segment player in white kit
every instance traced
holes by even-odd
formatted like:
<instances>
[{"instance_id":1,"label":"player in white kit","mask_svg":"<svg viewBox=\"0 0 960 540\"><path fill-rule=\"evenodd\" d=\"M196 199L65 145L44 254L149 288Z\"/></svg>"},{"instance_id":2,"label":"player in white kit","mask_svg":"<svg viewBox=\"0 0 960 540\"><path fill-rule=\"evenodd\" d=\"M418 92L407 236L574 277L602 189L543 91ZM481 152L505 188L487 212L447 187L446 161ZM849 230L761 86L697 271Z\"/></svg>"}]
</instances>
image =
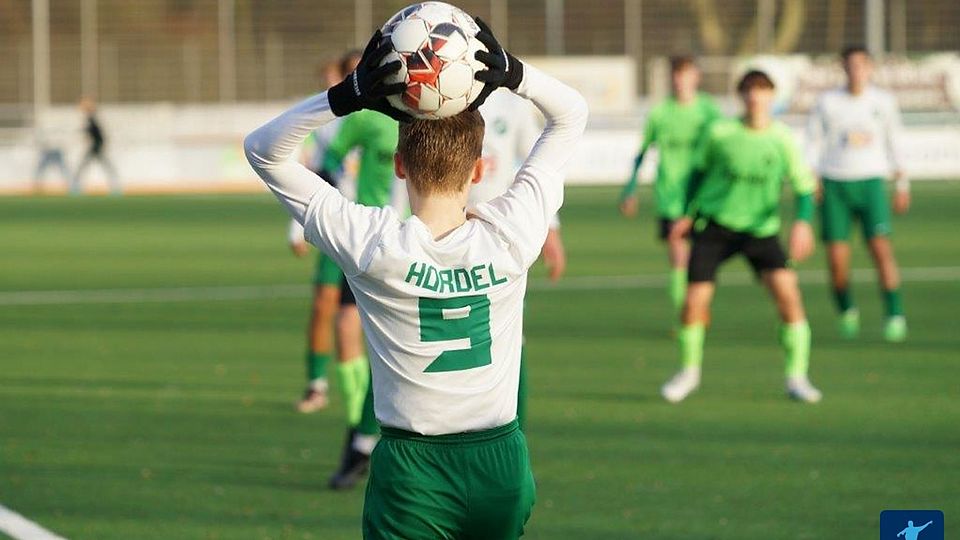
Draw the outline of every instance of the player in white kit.
<instances>
[{"instance_id":1,"label":"player in white kit","mask_svg":"<svg viewBox=\"0 0 960 540\"><path fill-rule=\"evenodd\" d=\"M515 421L527 269L538 259L549 225L563 200L563 170L585 127L588 110L582 95L504 52L482 21L478 21L487 51L476 55L489 69L476 75L491 90L503 86L532 101L546 117L546 127L504 196L466 210L470 184L481 181L483 119L473 110L442 120L402 123L395 167L399 177L406 178L413 216L403 220L394 209L363 207L351 203L290 157L309 132L326 122L364 107L400 117L384 97L404 91L405 85L382 83L400 62L377 67L391 48L376 32L357 70L342 84L302 102L248 136L244 146L249 162L295 219L303 223L307 239L338 262L355 294L361 313L373 375L376 414L384 436L374 452L363 517L364 538L517 538L532 509L534 489L525 440Z\"/></svg>"},{"instance_id":2,"label":"player in white kit","mask_svg":"<svg viewBox=\"0 0 960 540\"><path fill-rule=\"evenodd\" d=\"M848 79L847 86L823 93L819 98L808 122L809 160L821 179L822 204L821 209L823 239L826 245L834 297L840 316L840 332L850 339L859 333L859 312L853 303L849 280L850 249L849 242L853 219L859 220L878 273L886 310L884 338L892 342L904 341L907 331L900 293L900 277L891 242L892 225L885 183L891 177L896 181L892 207L898 213L907 212L910 202L909 181L904 169L900 133L902 128L899 110L893 95L870 84L873 66L869 53L862 47L849 47L842 52L843 67Z\"/></svg>"}]
</instances>

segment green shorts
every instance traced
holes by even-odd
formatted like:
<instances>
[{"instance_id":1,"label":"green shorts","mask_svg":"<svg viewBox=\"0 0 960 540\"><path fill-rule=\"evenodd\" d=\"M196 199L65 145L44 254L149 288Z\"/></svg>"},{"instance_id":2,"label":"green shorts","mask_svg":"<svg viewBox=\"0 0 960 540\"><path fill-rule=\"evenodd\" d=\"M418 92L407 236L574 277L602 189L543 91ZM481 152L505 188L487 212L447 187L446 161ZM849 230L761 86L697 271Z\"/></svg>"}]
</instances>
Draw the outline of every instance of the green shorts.
<instances>
[{"instance_id":1,"label":"green shorts","mask_svg":"<svg viewBox=\"0 0 960 540\"><path fill-rule=\"evenodd\" d=\"M525 437L515 421L487 431L437 436L425 436L386 427L382 427L382 438L373 452L363 511L363 539L417 540L456 539L502 540L519 538L531 513L535 498L535 489Z\"/></svg>"},{"instance_id":2,"label":"green shorts","mask_svg":"<svg viewBox=\"0 0 960 540\"><path fill-rule=\"evenodd\" d=\"M825 242L849 241L853 218L860 220L865 239L888 235L892 232L891 214L888 198L883 179L878 178L850 181L840 181L823 178L823 200L821 208L822 237Z\"/></svg>"},{"instance_id":3,"label":"green shorts","mask_svg":"<svg viewBox=\"0 0 960 540\"><path fill-rule=\"evenodd\" d=\"M324 285L340 286L343 276L341 269L337 266L333 259L320 252L317 257L313 279L313 284L317 286Z\"/></svg>"}]
</instances>

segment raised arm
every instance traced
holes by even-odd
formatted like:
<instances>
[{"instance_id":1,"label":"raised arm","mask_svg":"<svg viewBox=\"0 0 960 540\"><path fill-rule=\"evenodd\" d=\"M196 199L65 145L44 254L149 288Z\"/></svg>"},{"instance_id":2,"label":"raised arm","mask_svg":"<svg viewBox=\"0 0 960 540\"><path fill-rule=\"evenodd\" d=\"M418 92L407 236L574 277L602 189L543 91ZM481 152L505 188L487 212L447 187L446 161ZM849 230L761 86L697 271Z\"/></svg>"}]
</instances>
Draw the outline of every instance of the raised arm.
<instances>
[{"instance_id":1,"label":"raised arm","mask_svg":"<svg viewBox=\"0 0 960 540\"><path fill-rule=\"evenodd\" d=\"M585 100L579 92L552 77L529 65L523 65L523 78L515 93L530 100L545 116L546 124L532 151L521 167L518 177L526 171L537 171L552 174L561 174L577 146L585 129L588 117L588 108ZM562 193L562 185L557 189Z\"/></svg>"},{"instance_id":2,"label":"raised arm","mask_svg":"<svg viewBox=\"0 0 960 540\"><path fill-rule=\"evenodd\" d=\"M297 222L303 224L306 239L334 258L347 273L360 271L362 256L376 233L390 217L389 211L364 207L350 203L334 188L296 161L293 154L309 133L338 116L343 116L364 108L395 114L398 119L403 119L400 113L388 107L385 96L402 91L404 85L383 84L385 77L399 69L399 62L378 66L389 49L377 31L370 41L358 67L345 81L324 92L303 101L250 134L244 142L246 156L252 167Z\"/></svg>"},{"instance_id":3,"label":"raised arm","mask_svg":"<svg viewBox=\"0 0 960 540\"><path fill-rule=\"evenodd\" d=\"M262 126L247 136L244 142L245 154L251 166L297 222L302 225L309 201L316 193L330 194L337 193L333 187L294 159L293 154L310 133L324 124L334 119L335 115L331 112L326 91L303 101Z\"/></svg>"},{"instance_id":4,"label":"raised arm","mask_svg":"<svg viewBox=\"0 0 960 540\"><path fill-rule=\"evenodd\" d=\"M588 114L586 101L576 90L531 66L524 64L504 50L496 40L488 26L477 18L477 23L481 30L477 37L488 50L476 52L476 58L487 66L487 70L477 73L476 78L486 83L485 89L470 107L477 108L490 93L498 88L506 88L531 101L545 117L546 125L530 153L519 169L514 182L505 194L476 209L479 215L504 230L517 248L524 265L529 266L537 259L546 237L550 222L563 203L564 167L575 152L586 125Z\"/></svg>"}]
</instances>

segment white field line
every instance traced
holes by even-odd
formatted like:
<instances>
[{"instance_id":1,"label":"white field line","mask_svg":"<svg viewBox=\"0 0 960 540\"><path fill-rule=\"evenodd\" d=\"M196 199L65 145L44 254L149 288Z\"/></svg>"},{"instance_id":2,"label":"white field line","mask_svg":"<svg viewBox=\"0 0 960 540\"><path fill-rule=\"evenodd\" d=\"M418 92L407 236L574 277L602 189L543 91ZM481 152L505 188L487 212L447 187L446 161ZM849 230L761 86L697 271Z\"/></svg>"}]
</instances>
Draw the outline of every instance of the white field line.
<instances>
[{"instance_id":1,"label":"white field line","mask_svg":"<svg viewBox=\"0 0 960 540\"><path fill-rule=\"evenodd\" d=\"M15 512L1 505L0 506L0 530L15 540L65 540L64 538L45 529Z\"/></svg>"},{"instance_id":2,"label":"white field line","mask_svg":"<svg viewBox=\"0 0 960 540\"><path fill-rule=\"evenodd\" d=\"M297 298L304 298L311 293L309 286L301 284L279 284L258 286L222 286L122 289L23 291L0 292L0 306L90 304L156 303ZM542 279L530 281L528 288L533 291L577 291L660 288L668 282L664 274L642 274L638 275L580 276L567 277L555 284ZM917 267L901 269L902 280L908 282L947 282L960 281L960 267ZM718 281L724 286L744 286L754 284L754 276L751 272L735 271L720 274ZM801 284L824 284L827 280L826 270L805 270L799 272ZM876 279L874 269L854 269L852 279L857 282L872 282Z\"/></svg>"}]
</instances>

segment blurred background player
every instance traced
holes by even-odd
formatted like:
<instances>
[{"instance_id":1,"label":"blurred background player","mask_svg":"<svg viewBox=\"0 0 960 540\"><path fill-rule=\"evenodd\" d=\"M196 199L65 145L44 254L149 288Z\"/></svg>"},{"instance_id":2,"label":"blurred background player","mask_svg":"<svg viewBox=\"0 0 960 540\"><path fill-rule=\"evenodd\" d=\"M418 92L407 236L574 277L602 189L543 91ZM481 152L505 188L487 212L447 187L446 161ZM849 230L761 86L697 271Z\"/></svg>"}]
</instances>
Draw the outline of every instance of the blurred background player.
<instances>
[{"instance_id":1,"label":"blurred background player","mask_svg":"<svg viewBox=\"0 0 960 540\"><path fill-rule=\"evenodd\" d=\"M97 118L96 113L97 109L96 104L91 98L83 98L80 103L80 108L86 118L86 124L84 130L89 140L90 145L73 176L73 182L71 186L71 194L78 195L82 190L82 178L87 168L95 161L99 163L105 174L112 195L121 195L121 187L117 170L105 152L106 138L104 131Z\"/></svg>"},{"instance_id":2,"label":"blurred background player","mask_svg":"<svg viewBox=\"0 0 960 540\"><path fill-rule=\"evenodd\" d=\"M63 135L65 130L57 129L44 114L38 122L35 131L36 142L39 153L39 159L33 175L33 189L36 194L41 193L44 175L49 167L54 167L59 171L67 188L70 188L72 176L65 160Z\"/></svg>"},{"instance_id":3,"label":"blurred background player","mask_svg":"<svg viewBox=\"0 0 960 540\"><path fill-rule=\"evenodd\" d=\"M489 201L504 194L515 181L515 173L532 148L540 134L539 119L530 102L508 91L496 91L490 95L479 109L485 121L485 129L482 154L484 169L482 180L470 188L468 207L472 207ZM541 256L547 268L551 281L557 281L562 277L566 266L566 258L558 216L553 216L542 250ZM518 404L518 419L521 429L525 426L527 398L527 375L526 362L524 357L521 363Z\"/></svg>"},{"instance_id":4,"label":"blurred background player","mask_svg":"<svg viewBox=\"0 0 960 540\"><path fill-rule=\"evenodd\" d=\"M686 290L687 269L689 246L687 238L672 238L669 233L676 220L682 217L686 190L694 164L694 151L710 124L722 114L712 97L698 91L701 74L691 56L677 56L670 59L672 95L651 110L645 126L642 145L634 163L632 172L621 194L620 211L626 218L635 216L638 209L638 199L636 192L639 171L644 158L651 146L657 147L659 159L654 188L660 240L667 243L670 268L669 295L675 309L678 313L682 307Z\"/></svg>"},{"instance_id":5,"label":"blurred background player","mask_svg":"<svg viewBox=\"0 0 960 540\"><path fill-rule=\"evenodd\" d=\"M352 290L341 272L340 295L340 308L336 318L338 382L345 401L348 427L345 446L340 465L328 483L332 489L351 488L367 470L370 455L377 442L379 428L372 414L372 396L369 415L363 414L370 384L370 368L365 352L360 316ZM394 160L398 138L398 123L391 118L373 110L362 110L346 116L326 149L323 170L339 170L349 152L359 150L359 166L357 176L355 202L364 206L387 207L393 202L393 188L395 183ZM343 73L352 73L360 59L359 53L354 53L351 67Z\"/></svg>"},{"instance_id":6,"label":"blurred background player","mask_svg":"<svg viewBox=\"0 0 960 540\"><path fill-rule=\"evenodd\" d=\"M889 236L892 232L890 209L884 180L892 176L896 182L892 208L898 213L906 213L910 204L909 180L904 171L900 139L902 127L898 106L893 95L870 84L873 67L872 59L864 47L854 46L842 51L842 61L847 80L847 86L826 92L819 97L808 123L810 159L821 178L822 201L821 210L823 240L827 245L828 261L835 302L840 315L839 327L843 337L852 338L859 334L860 318L850 290L850 236L852 221L858 218L878 274L886 312L884 336L887 341L900 342L906 338L907 330L900 293L900 275Z\"/></svg>"},{"instance_id":7,"label":"blurred background player","mask_svg":"<svg viewBox=\"0 0 960 540\"><path fill-rule=\"evenodd\" d=\"M313 279L314 293L307 333L306 371L307 387L302 398L297 405L299 412L308 413L324 408L328 403L328 392L327 367L334 352L334 322L340 301L342 273L333 261L318 251ZM340 126L343 118L338 118L311 133L304 148L304 164L322 178L334 185L339 183L345 170L323 171L323 164L327 148ZM321 70L324 87L329 88L341 81L344 75L354 68L357 60L356 53L349 53L336 61L327 63ZM303 228L297 221L291 220L289 237L291 249L298 258L306 255L309 249L303 235Z\"/></svg>"},{"instance_id":8,"label":"blurred background player","mask_svg":"<svg viewBox=\"0 0 960 540\"><path fill-rule=\"evenodd\" d=\"M811 336L795 271L791 269L778 239L782 183L789 179L796 197L797 217L790 234L789 249L791 260L803 260L812 253L815 241L810 222L813 212L814 181L801 156L789 128L770 117L775 88L772 80L762 71L750 71L739 81L738 90L746 108L744 118L719 120L712 125L698 152L698 169L690 179L685 216L677 221L670 233L673 240L680 240L692 231L692 247L689 265L689 282L679 334L682 370L662 387L662 397L671 402L680 402L699 386L706 328L715 287L716 271L723 262L737 254L743 254L774 299L782 322L780 338L786 357L787 392L791 398L806 402L818 402L822 395L808 380Z\"/></svg>"}]
</instances>

